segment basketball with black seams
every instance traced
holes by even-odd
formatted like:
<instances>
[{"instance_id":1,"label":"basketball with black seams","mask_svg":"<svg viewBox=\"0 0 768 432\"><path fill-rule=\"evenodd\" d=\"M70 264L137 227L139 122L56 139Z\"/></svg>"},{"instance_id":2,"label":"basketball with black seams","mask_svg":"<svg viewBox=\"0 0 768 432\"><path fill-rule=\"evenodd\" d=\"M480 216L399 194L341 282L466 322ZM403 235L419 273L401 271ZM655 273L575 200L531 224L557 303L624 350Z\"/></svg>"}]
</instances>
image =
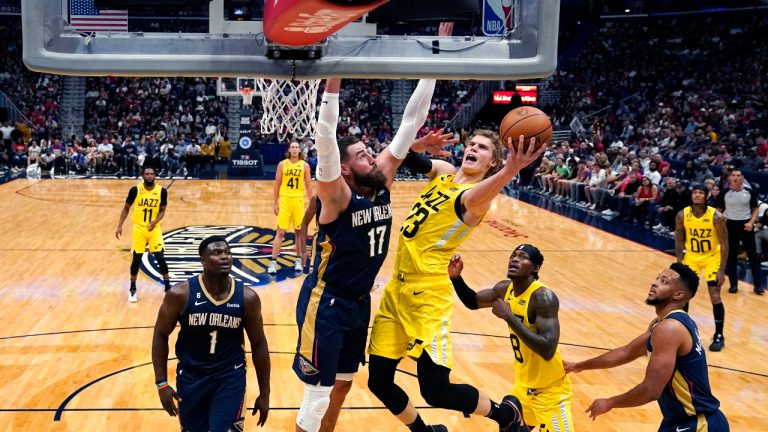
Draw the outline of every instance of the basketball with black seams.
<instances>
[{"instance_id":1,"label":"basketball with black seams","mask_svg":"<svg viewBox=\"0 0 768 432\"><path fill-rule=\"evenodd\" d=\"M499 135L506 146L510 137L511 139L511 145L517 150L520 134L525 137L523 151L527 151L530 145L530 140L533 136L536 140L535 144L537 151L540 147L549 145L553 130L550 119L547 114L536 108L528 106L524 106L515 109L506 114L501 122L500 127Z\"/></svg>"}]
</instances>

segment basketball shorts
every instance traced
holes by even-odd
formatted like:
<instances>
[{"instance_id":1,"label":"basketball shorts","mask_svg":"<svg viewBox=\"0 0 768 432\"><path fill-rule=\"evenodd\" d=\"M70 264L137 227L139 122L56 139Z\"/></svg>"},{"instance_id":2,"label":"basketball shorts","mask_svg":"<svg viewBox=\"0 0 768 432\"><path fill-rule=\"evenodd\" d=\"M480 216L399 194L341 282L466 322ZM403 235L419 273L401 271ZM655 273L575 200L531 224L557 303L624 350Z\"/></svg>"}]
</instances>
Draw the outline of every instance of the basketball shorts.
<instances>
[{"instance_id":1,"label":"basketball shorts","mask_svg":"<svg viewBox=\"0 0 768 432\"><path fill-rule=\"evenodd\" d=\"M304 205L304 196L279 196L278 203L279 208L277 218L278 228L282 230L298 230L300 229L305 210Z\"/></svg>"},{"instance_id":2,"label":"basketball shorts","mask_svg":"<svg viewBox=\"0 0 768 432\"><path fill-rule=\"evenodd\" d=\"M312 385L332 386L336 382L336 373L355 373L365 360L365 349L370 318L370 294L353 300L344 298L333 294L325 290L325 283L321 281L315 284L315 280L311 274L304 280L297 304L296 315L299 335L292 369L303 382Z\"/></svg>"},{"instance_id":3,"label":"basketball shorts","mask_svg":"<svg viewBox=\"0 0 768 432\"><path fill-rule=\"evenodd\" d=\"M453 308L453 289L447 274L434 276L396 274L385 288L379 311L375 316L368 350L369 354L392 359L399 359L405 356L418 359L423 351L427 353L435 364L452 369L452 341L450 333L450 327Z\"/></svg>"},{"instance_id":4,"label":"basketball shorts","mask_svg":"<svg viewBox=\"0 0 768 432\"><path fill-rule=\"evenodd\" d=\"M531 427L537 426L541 432L574 432L574 424L571 409L572 390L570 378L566 375L563 379L549 386L539 389L533 389L515 385L511 393L519 399L523 407L523 414L526 424Z\"/></svg>"},{"instance_id":5,"label":"basketball shorts","mask_svg":"<svg viewBox=\"0 0 768 432\"><path fill-rule=\"evenodd\" d=\"M132 249L134 253L144 254L147 245L149 245L149 253L162 252L164 249L163 235L161 228L157 225L152 231L148 231L146 227L135 224L133 225L132 240Z\"/></svg>"},{"instance_id":6,"label":"basketball shorts","mask_svg":"<svg viewBox=\"0 0 768 432\"><path fill-rule=\"evenodd\" d=\"M715 432L729 432L730 428L727 419L721 411L717 410L715 412L688 417L687 419L675 421L669 421L663 420L658 430L660 432L680 432L685 431L696 432L700 431Z\"/></svg>"},{"instance_id":7,"label":"basketball shorts","mask_svg":"<svg viewBox=\"0 0 768 432\"><path fill-rule=\"evenodd\" d=\"M246 366L208 374L197 371L193 372L180 364L177 368L177 393L179 397L179 418L182 432L216 432L243 431L245 403L246 381Z\"/></svg>"},{"instance_id":8,"label":"basketball shorts","mask_svg":"<svg viewBox=\"0 0 768 432\"><path fill-rule=\"evenodd\" d=\"M720 254L700 256L693 254L684 254L683 263L690 267L699 276L703 271L707 282L714 282L717 278L717 272L720 266Z\"/></svg>"}]
</instances>

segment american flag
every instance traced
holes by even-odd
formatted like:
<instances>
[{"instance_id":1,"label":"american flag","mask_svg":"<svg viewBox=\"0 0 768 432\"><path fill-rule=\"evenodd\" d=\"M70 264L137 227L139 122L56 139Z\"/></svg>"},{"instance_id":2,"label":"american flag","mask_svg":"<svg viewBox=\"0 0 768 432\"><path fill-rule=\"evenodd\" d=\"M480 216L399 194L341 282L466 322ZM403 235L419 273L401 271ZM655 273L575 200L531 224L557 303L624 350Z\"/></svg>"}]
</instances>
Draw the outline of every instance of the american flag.
<instances>
[{"instance_id":1,"label":"american flag","mask_svg":"<svg viewBox=\"0 0 768 432\"><path fill-rule=\"evenodd\" d=\"M128 14L127 10L100 10L95 8L94 4L94 0L70 0L70 23L77 32L128 32Z\"/></svg>"}]
</instances>

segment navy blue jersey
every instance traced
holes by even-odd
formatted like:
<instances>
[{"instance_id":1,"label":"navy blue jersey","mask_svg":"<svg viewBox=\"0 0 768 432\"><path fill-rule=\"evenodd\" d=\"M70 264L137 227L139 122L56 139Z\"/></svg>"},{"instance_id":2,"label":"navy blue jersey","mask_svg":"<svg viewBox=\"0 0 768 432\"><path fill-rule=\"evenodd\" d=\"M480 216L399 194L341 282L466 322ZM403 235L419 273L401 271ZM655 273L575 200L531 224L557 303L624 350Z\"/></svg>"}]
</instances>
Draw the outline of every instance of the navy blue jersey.
<instances>
[{"instance_id":1,"label":"navy blue jersey","mask_svg":"<svg viewBox=\"0 0 768 432\"><path fill-rule=\"evenodd\" d=\"M670 312L664 319L675 319L684 325L691 335L693 344L689 354L676 357L675 369L672 377L665 387L658 401L665 422L682 422L690 417L716 412L721 404L712 394L709 381L705 351L701 342L696 324L683 310ZM652 356L652 346L650 338L647 345L648 354Z\"/></svg>"},{"instance_id":2,"label":"navy blue jersey","mask_svg":"<svg viewBox=\"0 0 768 432\"><path fill-rule=\"evenodd\" d=\"M224 299L218 302L207 292L203 284L202 274L188 279L189 296L186 308L179 318L181 328L176 345L176 355L182 367L214 371L241 366L245 363L244 338L244 324L245 310L243 285L230 277L230 294Z\"/></svg>"},{"instance_id":3,"label":"navy blue jersey","mask_svg":"<svg viewBox=\"0 0 768 432\"><path fill-rule=\"evenodd\" d=\"M377 192L373 200L353 193L347 208L336 220L328 224L319 224L319 229L314 243L312 280L325 282L325 290L338 296L353 299L366 295L372 289L375 278L386 257L388 250L392 220L390 201L390 191L385 188Z\"/></svg>"}]
</instances>

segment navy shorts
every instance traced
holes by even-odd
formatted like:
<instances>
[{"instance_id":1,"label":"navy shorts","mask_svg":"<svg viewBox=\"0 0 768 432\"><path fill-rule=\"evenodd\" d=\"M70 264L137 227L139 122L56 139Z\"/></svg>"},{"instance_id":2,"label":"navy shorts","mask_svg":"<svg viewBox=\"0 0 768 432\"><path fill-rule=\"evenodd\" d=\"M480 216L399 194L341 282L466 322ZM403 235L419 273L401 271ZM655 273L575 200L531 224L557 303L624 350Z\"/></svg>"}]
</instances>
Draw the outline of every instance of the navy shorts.
<instances>
[{"instance_id":1,"label":"navy shorts","mask_svg":"<svg viewBox=\"0 0 768 432\"><path fill-rule=\"evenodd\" d=\"M246 370L245 366L208 374L197 371L194 372L180 364L177 368L177 393L180 399L179 404L179 416L182 432L216 432L243 431L245 402L246 380Z\"/></svg>"},{"instance_id":2,"label":"navy shorts","mask_svg":"<svg viewBox=\"0 0 768 432\"><path fill-rule=\"evenodd\" d=\"M719 409L718 411L698 416L692 416L684 420L666 422L664 420L658 430L660 432L697 432L705 423L707 432L730 432L729 424L726 418Z\"/></svg>"},{"instance_id":3,"label":"navy shorts","mask_svg":"<svg viewBox=\"0 0 768 432\"><path fill-rule=\"evenodd\" d=\"M369 294L354 300L342 298L324 290L322 282L316 287L311 275L304 280L297 304L296 315L299 332L293 370L303 382L313 385L331 386L335 384L337 373L354 373L365 360L365 352L371 309Z\"/></svg>"}]
</instances>

